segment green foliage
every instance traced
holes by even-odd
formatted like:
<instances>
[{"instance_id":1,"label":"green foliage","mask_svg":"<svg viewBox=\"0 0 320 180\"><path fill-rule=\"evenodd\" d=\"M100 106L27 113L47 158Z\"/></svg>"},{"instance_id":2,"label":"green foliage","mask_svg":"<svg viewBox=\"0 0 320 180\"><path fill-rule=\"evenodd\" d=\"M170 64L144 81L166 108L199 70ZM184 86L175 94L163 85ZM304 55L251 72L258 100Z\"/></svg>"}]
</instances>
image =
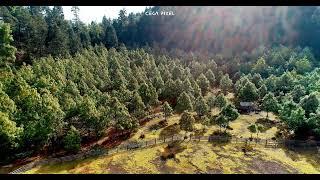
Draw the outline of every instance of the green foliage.
<instances>
[{"instance_id":1,"label":"green foliage","mask_svg":"<svg viewBox=\"0 0 320 180\"><path fill-rule=\"evenodd\" d=\"M194 81L192 88L193 90L193 95L194 97L198 97L202 95L202 91L197 82Z\"/></svg>"},{"instance_id":2,"label":"green foliage","mask_svg":"<svg viewBox=\"0 0 320 180\"><path fill-rule=\"evenodd\" d=\"M210 110L215 107L215 98L216 100L215 96L211 95L211 97L210 95L207 101L207 104L210 109Z\"/></svg>"},{"instance_id":3,"label":"green foliage","mask_svg":"<svg viewBox=\"0 0 320 180\"><path fill-rule=\"evenodd\" d=\"M142 118L146 115L145 111L144 111L146 107L145 106L145 105L142 100L142 99L138 93L136 92L135 92L133 97L129 105L129 109L128 107L129 112L133 113L133 115L137 118Z\"/></svg>"},{"instance_id":4,"label":"green foliage","mask_svg":"<svg viewBox=\"0 0 320 180\"><path fill-rule=\"evenodd\" d=\"M298 85L294 86L294 87L291 93L294 101L295 102L297 103L301 101L300 100L305 94L306 96L306 91L304 87L301 85Z\"/></svg>"},{"instance_id":5,"label":"green foliage","mask_svg":"<svg viewBox=\"0 0 320 180\"><path fill-rule=\"evenodd\" d=\"M105 29L105 33L103 41L106 47L108 48L112 48L118 46L118 40L116 32L113 26L111 25L110 25Z\"/></svg>"},{"instance_id":6,"label":"green foliage","mask_svg":"<svg viewBox=\"0 0 320 180\"><path fill-rule=\"evenodd\" d=\"M238 99L243 102L252 102L257 100L258 98L258 92L255 85L251 82L250 81L246 81L243 87L239 90L238 95Z\"/></svg>"},{"instance_id":7,"label":"green foliage","mask_svg":"<svg viewBox=\"0 0 320 180\"><path fill-rule=\"evenodd\" d=\"M298 73L302 74L310 71L312 67L312 66L311 62L306 58L308 57L304 57L304 58L299 60L295 62L295 67Z\"/></svg>"},{"instance_id":8,"label":"green foliage","mask_svg":"<svg viewBox=\"0 0 320 180\"><path fill-rule=\"evenodd\" d=\"M212 95L206 104L202 96L208 92L210 87L218 84L224 93L234 92L239 101L262 101L262 109L275 112L279 108L280 118L289 128L298 134L307 134L311 132L319 135L319 103L317 98L320 87L319 69L311 70L319 64L309 48L291 48L283 46L265 47L245 47L252 52L244 52L243 46L237 46L243 48L224 48L220 55L215 52L226 44L210 44L208 54L196 52L204 47L191 47L186 43L171 43L172 37L168 41L158 42L165 39L157 25L168 25L177 31L180 19L175 19L168 24L165 18L150 18L143 14L128 14L122 9L118 18L113 20L103 17L101 23L93 22L87 25L79 20L79 8L73 6L74 20L65 21L62 6L56 6L51 8L39 6L13 7L2 6L0 11L0 15L5 23L0 23L0 87L1 135L1 157L8 157L26 151L35 151L60 145L59 140L67 138L70 149L81 146L78 138L85 140L84 136L97 138L104 134L108 127L114 127L118 130L133 130L138 127L138 120L146 115L146 109L159 104L158 98L173 104L178 112L195 110L201 117L202 124L208 124L207 108L220 107L222 112L217 119L221 127L226 127L229 122L237 117L237 110L227 102L223 94L219 94L215 99ZM312 27L316 26L319 8L309 7L287 11L294 14L288 18L297 18L295 31L300 32L296 39L303 40L302 44L317 47L318 34ZM276 44L293 38L286 38L275 27L282 27L277 24L269 26L279 33L272 40ZM162 106L166 117L173 111L167 102ZM180 31L186 42L194 41L183 35L184 31ZM217 37L224 38L224 31L219 31ZM165 49L167 44L173 44L170 51ZM185 129L190 130L191 123L186 123ZM160 9L164 7L153 7L147 10ZM67 130L65 125L76 128ZM192 121L191 113L186 116ZM218 29L220 23L213 23ZM299 40L293 45L300 45ZM232 81L236 82L234 89ZM181 51L187 49L188 53ZM277 101L280 107L276 107Z\"/></svg>"},{"instance_id":9,"label":"green foliage","mask_svg":"<svg viewBox=\"0 0 320 180\"><path fill-rule=\"evenodd\" d=\"M183 92L178 98L177 100L177 104L175 108L177 112L179 112L180 113L185 111L186 110L192 111L193 110L193 106L189 96L187 93Z\"/></svg>"},{"instance_id":10,"label":"green foliage","mask_svg":"<svg viewBox=\"0 0 320 180\"><path fill-rule=\"evenodd\" d=\"M286 72L280 76L280 77L276 82L277 89L279 92L288 93L294 86L294 78L291 73L287 72Z\"/></svg>"},{"instance_id":11,"label":"green foliage","mask_svg":"<svg viewBox=\"0 0 320 180\"><path fill-rule=\"evenodd\" d=\"M73 126L71 126L63 140L64 144L64 149L69 152L78 152L80 150L81 146L81 139L80 134L77 129Z\"/></svg>"},{"instance_id":12,"label":"green foliage","mask_svg":"<svg viewBox=\"0 0 320 180\"><path fill-rule=\"evenodd\" d=\"M252 133L257 133L257 138L259 133L260 132L263 130L263 126L258 124L252 124L248 126L247 129Z\"/></svg>"},{"instance_id":13,"label":"green foliage","mask_svg":"<svg viewBox=\"0 0 320 180\"><path fill-rule=\"evenodd\" d=\"M172 79L169 79L165 84L164 91L163 89L162 95L166 98L171 99L176 98L176 85Z\"/></svg>"},{"instance_id":14,"label":"green foliage","mask_svg":"<svg viewBox=\"0 0 320 180\"><path fill-rule=\"evenodd\" d=\"M109 112L110 118L114 120L115 122L115 127L120 130L132 130L138 127L138 123L137 123L136 119L132 118L127 109L122 103L120 103L118 99L114 97L111 100L110 104L110 108Z\"/></svg>"},{"instance_id":15,"label":"green foliage","mask_svg":"<svg viewBox=\"0 0 320 180\"><path fill-rule=\"evenodd\" d=\"M8 113L8 114L12 116L16 111L16 107L15 102L11 99L10 98L0 87L0 112Z\"/></svg>"},{"instance_id":16,"label":"green foliage","mask_svg":"<svg viewBox=\"0 0 320 180\"><path fill-rule=\"evenodd\" d=\"M240 115L237 110L234 106L235 105L229 104L228 104L222 108L220 114L224 116L228 121L233 121L238 118L239 114Z\"/></svg>"},{"instance_id":17,"label":"green foliage","mask_svg":"<svg viewBox=\"0 0 320 180\"><path fill-rule=\"evenodd\" d=\"M165 117L166 118L170 116L171 115L172 115L173 110L167 101L163 103L165 104L162 105L162 109L164 113Z\"/></svg>"},{"instance_id":18,"label":"green foliage","mask_svg":"<svg viewBox=\"0 0 320 180\"><path fill-rule=\"evenodd\" d=\"M209 118L205 115L203 116L201 116L200 122L202 122L200 123L206 126L212 125L211 124L210 120L211 122L210 118Z\"/></svg>"},{"instance_id":19,"label":"green foliage","mask_svg":"<svg viewBox=\"0 0 320 180\"><path fill-rule=\"evenodd\" d=\"M263 84L258 90L259 98L262 99L268 92L267 88L265 84Z\"/></svg>"},{"instance_id":20,"label":"green foliage","mask_svg":"<svg viewBox=\"0 0 320 180\"><path fill-rule=\"evenodd\" d=\"M185 112L182 113L179 123L180 127L180 129L185 131L189 131L189 132L194 130L194 126L195 120L193 116L190 112L185 111Z\"/></svg>"},{"instance_id":21,"label":"green foliage","mask_svg":"<svg viewBox=\"0 0 320 180\"><path fill-rule=\"evenodd\" d=\"M205 75L206 77L209 81L211 86L214 86L216 82L215 75L214 74L211 70L210 68L206 73Z\"/></svg>"},{"instance_id":22,"label":"green foliage","mask_svg":"<svg viewBox=\"0 0 320 180\"><path fill-rule=\"evenodd\" d=\"M224 128L226 129L229 123L229 120L225 117L223 115L219 115L215 120L215 123L221 128L219 129Z\"/></svg>"},{"instance_id":23,"label":"green foliage","mask_svg":"<svg viewBox=\"0 0 320 180\"><path fill-rule=\"evenodd\" d=\"M209 111L209 108L206 103L204 98L201 96L199 96L196 101L195 106L195 111L197 112L198 116L202 116L206 115Z\"/></svg>"},{"instance_id":24,"label":"green foliage","mask_svg":"<svg viewBox=\"0 0 320 180\"><path fill-rule=\"evenodd\" d=\"M254 65L252 69L252 71L259 74L263 77L266 78L268 75L268 70L269 68L267 64L266 63L265 59L262 57L260 57Z\"/></svg>"},{"instance_id":25,"label":"green foliage","mask_svg":"<svg viewBox=\"0 0 320 180\"><path fill-rule=\"evenodd\" d=\"M189 78L187 78L183 81L182 85L184 86L182 87L185 92L189 94L194 94L194 91L190 81Z\"/></svg>"},{"instance_id":26,"label":"green foliage","mask_svg":"<svg viewBox=\"0 0 320 180\"><path fill-rule=\"evenodd\" d=\"M3 160L7 158L6 155L9 154L11 155L13 150L14 150L18 147L20 138L21 134L22 136L23 128L19 127L17 127L16 123L10 119L9 115L6 113L0 112L0 147L1 145L0 152L0 159Z\"/></svg>"},{"instance_id":27,"label":"green foliage","mask_svg":"<svg viewBox=\"0 0 320 180\"><path fill-rule=\"evenodd\" d=\"M13 38L11 34L12 30L11 32L10 26L9 24L0 22L0 65L4 65L8 63L13 63L15 60L15 56L16 48L11 45L12 41L13 43Z\"/></svg>"},{"instance_id":28,"label":"green foliage","mask_svg":"<svg viewBox=\"0 0 320 180\"><path fill-rule=\"evenodd\" d=\"M201 73L198 78L197 81L197 83L199 86L203 95L206 94L209 89L210 82L209 81L204 74Z\"/></svg>"},{"instance_id":29,"label":"green foliage","mask_svg":"<svg viewBox=\"0 0 320 180\"><path fill-rule=\"evenodd\" d=\"M252 124L248 126L248 130L252 133L256 133L258 131L257 128L256 124Z\"/></svg>"},{"instance_id":30,"label":"green foliage","mask_svg":"<svg viewBox=\"0 0 320 180\"><path fill-rule=\"evenodd\" d=\"M216 106L220 108L223 108L227 103L227 101L225 97L221 92L215 99L214 104Z\"/></svg>"},{"instance_id":31,"label":"green foliage","mask_svg":"<svg viewBox=\"0 0 320 180\"><path fill-rule=\"evenodd\" d=\"M252 84L253 82L257 88L260 88L262 84L262 78L260 74L256 74L256 73L252 76L251 80Z\"/></svg>"},{"instance_id":32,"label":"green foliage","mask_svg":"<svg viewBox=\"0 0 320 180\"><path fill-rule=\"evenodd\" d=\"M276 113L278 111L279 107L277 100L272 93L268 92L270 93L266 94L262 100L262 104L261 106L263 110L267 111L267 119L268 117L268 112L274 112Z\"/></svg>"},{"instance_id":33,"label":"green foliage","mask_svg":"<svg viewBox=\"0 0 320 180\"><path fill-rule=\"evenodd\" d=\"M317 110L319 106L319 100L316 94L317 93L311 93L311 94L306 96L301 99L300 103L299 103L301 107L305 110L306 116L309 117L310 113L316 113Z\"/></svg>"},{"instance_id":34,"label":"green foliage","mask_svg":"<svg viewBox=\"0 0 320 180\"><path fill-rule=\"evenodd\" d=\"M231 79L230 79L228 74L224 75L221 77L220 83L220 87L222 90L225 95L227 91L231 89L229 88L231 88L233 84Z\"/></svg>"}]
</instances>

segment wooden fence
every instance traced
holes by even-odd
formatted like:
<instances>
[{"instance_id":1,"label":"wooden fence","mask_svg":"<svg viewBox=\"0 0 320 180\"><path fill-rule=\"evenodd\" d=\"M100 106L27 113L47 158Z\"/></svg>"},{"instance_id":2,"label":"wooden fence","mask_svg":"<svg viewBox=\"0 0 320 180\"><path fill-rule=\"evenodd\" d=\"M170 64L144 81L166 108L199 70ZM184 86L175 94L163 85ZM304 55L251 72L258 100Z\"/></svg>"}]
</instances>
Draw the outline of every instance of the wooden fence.
<instances>
[{"instance_id":1,"label":"wooden fence","mask_svg":"<svg viewBox=\"0 0 320 180\"><path fill-rule=\"evenodd\" d=\"M131 142L124 144L118 146L118 147L110 149L100 148L93 149L73 155L57 158L46 159L32 162L21 167L9 173L10 174L15 174L24 172L29 170L37 166L41 165L52 164L71 161L97 156L104 155L111 155L123 152L134 150L141 149L175 141L198 142L224 142L238 144L246 144L256 146L260 146L266 148L273 148L286 147L290 149L301 149L305 150L310 149L314 149L320 147L320 141L308 141L286 140L274 140L268 139L246 138L233 137L211 136L192 136L174 135L168 137L158 138L150 140L143 140L135 142Z\"/></svg>"}]
</instances>

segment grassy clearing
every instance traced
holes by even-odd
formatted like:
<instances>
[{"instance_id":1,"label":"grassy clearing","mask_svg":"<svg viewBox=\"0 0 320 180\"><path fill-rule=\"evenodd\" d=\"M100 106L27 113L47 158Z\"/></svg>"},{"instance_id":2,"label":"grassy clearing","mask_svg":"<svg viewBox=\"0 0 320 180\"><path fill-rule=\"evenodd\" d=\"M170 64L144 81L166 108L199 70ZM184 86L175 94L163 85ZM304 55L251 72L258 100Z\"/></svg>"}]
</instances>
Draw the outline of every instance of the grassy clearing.
<instances>
[{"instance_id":1,"label":"grassy clearing","mask_svg":"<svg viewBox=\"0 0 320 180\"><path fill-rule=\"evenodd\" d=\"M148 173L152 174L165 173L260 173L320 173L320 157L311 152L305 153L299 153L290 151L283 149L269 149L258 147L253 147L254 150L246 155L242 152L242 145L231 144L215 145L208 142L195 142L191 143L185 142L182 144L185 149L181 152L177 153L173 159L162 160L160 157L167 145L163 145L134 151L125 152L111 156L104 156L54 165L49 165L37 167L27 172L31 174L36 173L126 173ZM150 130L149 127L158 122L163 118L157 118L149 122L136 133L129 141L138 140L141 134L145 134L145 140L149 140L173 133L185 134L185 131L179 131L174 123L179 123L179 115L175 114L168 119L168 126L157 130ZM252 135L247 128L251 123L255 123L259 119L264 118L266 114L263 112L259 114L240 115L238 119L229 124L234 129L229 132L235 136L249 137ZM259 134L259 138L273 138L277 130L277 127L272 127L265 132ZM203 135L209 135L214 131L220 129L216 126L210 126ZM219 114L219 109L213 109L212 114ZM196 129L201 129L204 127L200 124L196 124ZM277 117L271 114L269 119L277 120Z\"/></svg>"},{"instance_id":2,"label":"grassy clearing","mask_svg":"<svg viewBox=\"0 0 320 180\"><path fill-rule=\"evenodd\" d=\"M222 146L215 146L209 143L185 143L185 150L177 154L175 158L164 161L160 159L160 155L165 146L159 146L151 148L129 152L119 154L109 157L101 157L93 159L89 159L56 165L52 165L39 167L27 172L28 173L112 173L148 173L152 174L165 173L248 173L320 173L319 163L317 163L317 158L308 154L304 155L291 152L290 156L287 151L280 149L256 149L248 155L243 154L240 146L229 144ZM294 155L298 157L293 158Z\"/></svg>"}]
</instances>

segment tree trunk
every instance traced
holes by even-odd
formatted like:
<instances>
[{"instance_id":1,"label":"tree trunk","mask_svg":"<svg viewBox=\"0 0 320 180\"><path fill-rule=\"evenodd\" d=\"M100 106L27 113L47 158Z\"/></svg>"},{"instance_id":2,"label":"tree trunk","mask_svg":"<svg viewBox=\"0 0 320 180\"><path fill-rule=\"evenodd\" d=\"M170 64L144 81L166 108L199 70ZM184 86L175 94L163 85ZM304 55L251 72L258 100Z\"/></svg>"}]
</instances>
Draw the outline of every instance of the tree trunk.
<instances>
[{"instance_id":1,"label":"tree trunk","mask_svg":"<svg viewBox=\"0 0 320 180\"><path fill-rule=\"evenodd\" d=\"M266 118L268 119L268 112L267 110L267 114Z\"/></svg>"}]
</instances>

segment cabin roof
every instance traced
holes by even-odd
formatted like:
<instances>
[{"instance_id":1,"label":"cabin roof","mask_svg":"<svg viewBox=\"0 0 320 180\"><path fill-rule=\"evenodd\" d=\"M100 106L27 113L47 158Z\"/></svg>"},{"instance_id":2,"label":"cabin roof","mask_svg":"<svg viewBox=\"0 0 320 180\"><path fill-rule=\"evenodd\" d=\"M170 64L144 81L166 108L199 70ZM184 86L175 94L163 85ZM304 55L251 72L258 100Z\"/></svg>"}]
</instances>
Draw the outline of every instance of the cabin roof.
<instances>
[{"instance_id":1,"label":"cabin roof","mask_svg":"<svg viewBox=\"0 0 320 180\"><path fill-rule=\"evenodd\" d=\"M250 106L254 106L254 103L252 102L240 102L240 106L245 106L246 107Z\"/></svg>"}]
</instances>

